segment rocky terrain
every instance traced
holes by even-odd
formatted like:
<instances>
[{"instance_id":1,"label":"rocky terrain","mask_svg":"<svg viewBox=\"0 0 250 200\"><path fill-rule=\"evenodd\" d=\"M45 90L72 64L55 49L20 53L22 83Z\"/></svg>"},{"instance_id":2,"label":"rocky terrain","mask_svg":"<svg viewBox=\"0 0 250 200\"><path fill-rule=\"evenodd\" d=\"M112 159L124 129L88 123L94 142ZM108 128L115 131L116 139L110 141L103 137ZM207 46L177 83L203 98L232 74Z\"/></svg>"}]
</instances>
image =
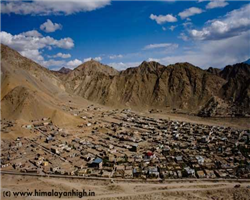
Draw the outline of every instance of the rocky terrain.
<instances>
[{"instance_id":1,"label":"rocky terrain","mask_svg":"<svg viewBox=\"0 0 250 200\"><path fill-rule=\"evenodd\" d=\"M250 75L249 71L250 67L248 64L242 63L231 66L227 66L223 70L211 68L207 70L203 70L188 63L177 63L173 65L164 66L156 62L143 62L140 66L119 72L107 66L101 64L95 61L89 61L80 66L66 75L63 80L67 91L78 95L95 102L110 106L127 107L135 109L148 110L154 108L172 110L178 110L182 112L198 114L201 116L212 117L222 117L249 116L250 111L249 108L250 103L249 98L249 79Z\"/></svg>"},{"instance_id":2,"label":"rocky terrain","mask_svg":"<svg viewBox=\"0 0 250 200\"><path fill-rule=\"evenodd\" d=\"M213 96L219 95L219 90L226 81L219 77L205 71L188 63L178 63L167 67L155 62L144 62L139 66L134 68L130 68L124 71L119 72L107 66L105 66L95 61L89 61L69 73L64 79L65 85L69 92L72 92L92 101L107 105L113 105L140 109L161 108L171 108L184 110L188 111L193 110L197 111Z\"/></svg>"},{"instance_id":3,"label":"rocky terrain","mask_svg":"<svg viewBox=\"0 0 250 200\"><path fill-rule=\"evenodd\" d=\"M217 97L213 97L207 104L203 109L200 114L204 114L208 116L232 116L230 117L239 116L249 116L250 110L250 65L245 63L241 63L230 66L227 66L221 71L216 75L222 78L226 81L220 89L220 95Z\"/></svg>"},{"instance_id":4,"label":"rocky terrain","mask_svg":"<svg viewBox=\"0 0 250 200\"><path fill-rule=\"evenodd\" d=\"M209 72L215 75L219 75L219 74L221 71L221 69L209 67L207 70Z\"/></svg>"},{"instance_id":5,"label":"rocky terrain","mask_svg":"<svg viewBox=\"0 0 250 200\"><path fill-rule=\"evenodd\" d=\"M1 98L3 117L16 118L22 118L26 106L34 112L32 115L44 115L45 110L50 115L63 112L57 106L61 100L60 96L78 96L93 102L109 106L120 108L129 108L146 111L153 109L159 109L171 112L182 112L190 114L196 114L207 117L222 117L249 116L250 112L250 65L245 63L241 63L231 66L227 66L222 70L210 68L207 70L203 70L189 63L177 63L173 65L165 66L155 62L143 62L137 67L127 69L123 71L118 71L108 66L93 60L87 62L79 66L73 70L63 68L57 72L49 70L22 56L15 51L2 44L1 55L2 53L2 64L1 73L2 79ZM38 110L35 105L41 104ZM32 109L32 104L34 104L34 109ZM66 118L67 114L63 114Z\"/></svg>"}]
</instances>

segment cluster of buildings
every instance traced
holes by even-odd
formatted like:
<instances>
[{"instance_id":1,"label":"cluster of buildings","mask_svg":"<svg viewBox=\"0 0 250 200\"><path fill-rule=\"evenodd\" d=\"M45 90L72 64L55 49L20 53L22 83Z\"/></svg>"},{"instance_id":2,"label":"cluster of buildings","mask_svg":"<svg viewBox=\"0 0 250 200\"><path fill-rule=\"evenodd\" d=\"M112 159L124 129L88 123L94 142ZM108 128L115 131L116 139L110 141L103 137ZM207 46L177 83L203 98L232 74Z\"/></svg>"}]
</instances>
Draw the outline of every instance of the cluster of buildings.
<instances>
[{"instance_id":1,"label":"cluster of buildings","mask_svg":"<svg viewBox=\"0 0 250 200\"><path fill-rule=\"evenodd\" d=\"M90 177L155 179L188 178L250 178L250 130L240 130L228 127L206 125L152 118L151 117L139 115L128 110L101 111L100 109L94 109L95 111L91 117L82 115L82 112L74 113L84 122L74 129L67 130L56 126L47 117L23 126L23 129L28 129L31 133L31 137L19 137L14 140L1 140L1 170L8 170L19 171L29 173L70 175Z\"/></svg>"}]
</instances>

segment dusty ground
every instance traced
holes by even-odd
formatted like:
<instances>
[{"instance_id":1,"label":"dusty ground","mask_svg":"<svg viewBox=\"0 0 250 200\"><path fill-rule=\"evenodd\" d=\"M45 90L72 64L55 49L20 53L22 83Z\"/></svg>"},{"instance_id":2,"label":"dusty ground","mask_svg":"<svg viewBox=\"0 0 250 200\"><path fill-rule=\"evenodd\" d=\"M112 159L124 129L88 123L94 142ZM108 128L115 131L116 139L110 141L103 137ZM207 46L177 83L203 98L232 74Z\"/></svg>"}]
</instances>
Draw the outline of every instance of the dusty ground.
<instances>
[{"instance_id":1,"label":"dusty ground","mask_svg":"<svg viewBox=\"0 0 250 200\"><path fill-rule=\"evenodd\" d=\"M34 177L25 176L9 175L4 174L1 179L2 181L2 188L1 195L2 199L58 199L58 197L22 197L17 198L11 197L3 197L3 191L19 191L21 192L38 190L43 191L50 191L53 189L58 192L72 191L72 189L81 191L82 190L95 192L95 197L83 197L83 199L115 200L161 200L170 199L181 200L192 199L203 200L207 199L220 200L246 200L250 199L250 188L246 187L250 185L250 181L242 183L226 181L220 182L187 181L177 182L177 181L165 183L147 183L137 182L133 183L121 182L116 182L112 183L107 180L102 181L56 178ZM237 184L241 184L240 188L233 188ZM68 197L63 197L60 199L68 199ZM78 197L74 197L76 200Z\"/></svg>"},{"instance_id":2,"label":"dusty ground","mask_svg":"<svg viewBox=\"0 0 250 200\"><path fill-rule=\"evenodd\" d=\"M211 118L213 117L207 118L203 118L201 117L184 114L176 114L167 112L163 112L161 113L153 114L149 114L147 115L152 117L159 118L168 119L172 120L181 121L193 123L211 125L224 126L233 127L239 129L250 129L250 122L249 118Z\"/></svg>"}]
</instances>

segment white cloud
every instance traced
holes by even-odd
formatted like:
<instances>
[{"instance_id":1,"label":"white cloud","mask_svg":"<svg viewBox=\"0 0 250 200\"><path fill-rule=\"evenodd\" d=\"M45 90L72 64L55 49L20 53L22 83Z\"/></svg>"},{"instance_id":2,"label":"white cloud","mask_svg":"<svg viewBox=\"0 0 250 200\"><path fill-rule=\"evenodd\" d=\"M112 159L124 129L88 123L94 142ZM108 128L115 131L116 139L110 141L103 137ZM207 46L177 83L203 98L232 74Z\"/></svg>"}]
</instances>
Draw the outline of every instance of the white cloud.
<instances>
[{"instance_id":1,"label":"white cloud","mask_svg":"<svg viewBox=\"0 0 250 200\"><path fill-rule=\"evenodd\" d=\"M126 63L122 62L112 62L114 63L109 63L108 65L113 67L118 70L124 70L131 67L136 67L140 65L142 63L140 62L124 62Z\"/></svg>"},{"instance_id":2,"label":"white cloud","mask_svg":"<svg viewBox=\"0 0 250 200\"><path fill-rule=\"evenodd\" d=\"M21 33L23 35L29 37L42 37L42 34L35 30L31 30L33 31L29 31Z\"/></svg>"},{"instance_id":3,"label":"white cloud","mask_svg":"<svg viewBox=\"0 0 250 200\"><path fill-rule=\"evenodd\" d=\"M40 51L36 49L30 49L32 50L27 49L26 50L20 51L19 52L22 56L26 57L37 62L39 62L44 60L43 56L42 56Z\"/></svg>"},{"instance_id":4,"label":"white cloud","mask_svg":"<svg viewBox=\"0 0 250 200\"><path fill-rule=\"evenodd\" d=\"M72 60L67 62L64 60L58 60L50 59L46 61L45 60L40 62L39 63L43 66L49 68L53 67L53 70L55 66L56 67L62 68L63 66L68 68L73 69L77 67L82 64L82 61L81 61L77 59Z\"/></svg>"},{"instance_id":5,"label":"white cloud","mask_svg":"<svg viewBox=\"0 0 250 200\"><path fill-rule=\"evenodd\" d=\"M49 36L44 37L26 36L26 34L24 33L13 35L4 31L3 30L0 34L1 42L17 50L17 51L25 49L41 49L49 46L53 47L57 47L61 48L68 49L72 48L74 45L74 43L72 39L70 38L65 38L58 40L55 39Z\"/></svg>"},{"instance_id":6,"label":"white cloud","mask_svg":"<svg viewBox=\"0 0 250 200\"><path fill-rule=\"evenodd\" d=\"M99 62L103 59L100 57L96 57L93 59Z\"/></svg>"},{"instance_id":7,"label":"white cloud","mask_svg":"<svg viewBox=\"0 0 250 200\"><path fill-rule=\"evenodd\" d=\"M99 62L103 59L100 57L94 57L96 58L88 57L90 58L86 58L82 61L84 62L91 61L89 60L94 60Z\"/></svg>"},{"instance_id":8,"label":"white cloud","mask_svg":"<svg viewBox=\"0 0 250 200\"><path fill-rule=\"evenodd\" d=\"M153 49L160 48L167 48L171 47L174 48L178 48L178 44L168 43L159 43L157 44L150 44L145 46L144 49L145 50Z\"/></svg>"},{"instance_id":9,"label":"white cloud","mask_svg":"<svg viewBox=\"0 0 250 200\"><path fill-rule=\"evenodd\" d=\"M43 61L39 62L42 66L47 67L47 68L52 66L54 67L57 66L55 67L60 67L60 68L67 63L63 60L58 60L50 59L46 61Z\"/></svg>"},{"instance_id":10,"label":"white cloud","mask_svg":"<svg viewBox=\"0 0 250 200\"><path fill-rule=\"evenodd\" d=\"M48 20L44 23L40 25L40 29L47 33L54 32L57 30L58 30L62 29L62 25L61 24L53 23L51 20L47 19Z\"/></svg>"},{"instance_id":11,"label":"white cloud","mask_svg":"<svg viewBox=\"0 0 250 200\"><path fill-rule=\"evenodd\" d=\"M224 7L228 5L228 3L224 0L213 0L207 4L206 9L211 9L215 8Z\"/></svg>"},{"instance_id":12,"label":"white cloud","mask_svg":"<svg viewBox=\"0 0 250 200\"><path fill-rule=\"evenodd\" d=\"M68 64L66 64L68 68L72 69L82 64L82 61L81 61L77 59L73 60L70 61L66 63Z\"/></svg>"},{"instance_id":13,"label":"white cloud","mask_svg":"<svg viewBox=\"0 0 250 200\"><path fill-rule=\"evenodd\" d=\"M89 61L93 58L90 57L88 58L86 58L82 61L85 62Z\"/></svg>"},{"instance_id":14,"label":"white cloud","mask_svg":"<svg viewBox=\"0 0 250 200\"><path fill-rule=\"evenodd\" d=\"M52 56L47 56L50 58L69 58L72 56L69 54L64 54L60 52L58 53L57 54Z\"/></svg>"},{"instance_id":15,"label":"white cloud","mask_svg":"<svg viewBox=\"0 0 250 200\"><path fill-rule=\"evenodd\" d=\"M111 59L123 58L123 55L119 54L120 55L112 55L108 57Z\"/></svg>"},{"instance_id":16,"label":"white cloud","mask_svg":"<svg viewBox=\"0 0 250 200\"><path fill-rule=\"evenodd\" d=\"M185 33L181 33L179 37L180 38L185 41L188 41L189 39L189 38Z\"/></svg>"},{"instance_id":17,"label":"white cloud","mask_svg":"<svg viewBox=\"0 0 250 200\"><path fill-rule=\"evenodd\" d=\"M199 42L196 44L196 48L192 48L193 51L188 50L180 55L161 57L163 58L150 58L150 59L161 63L166 65L175 63L180 62L188 62L203 68L207 68L211 66L213 67L222 68L230 64L234 64L248 59L249 55L250 39L249 41L250 30L241 35L237 36L216 41L211 41Z\"/></svg>"},{"instance_id":18,"label":"white cloud","mask_svg":"<svg viewBox=\"0 0 250 200\"><path fill-rule=\"evenodd\" d=\"M170 14L166 15L162 15L156 16L158 15L151 14L150 17L151 20L155 20L157 23L158 24L163 24L167 22L176 22L177 20L177 18Z\"/></svg>"},{"instance_id":19,"label":"white cloud","mask_svg":"<svg viewBox=\"0 0 250 200\"><path fill-rule=\"evenodd\" d=\"M15 35L13 35L4 31L3 30L0 34L1 43L2 43L18 51L22 55L27 57L37 62L43 60L43 58L41 54L41 50L45 48L51 49L52 47L56 47L65 49L69 49L73 47L74 43L72 39L70 38L65 38L58 40L55 39L49 36L45 37L39 35L38 32L30 31Z\"/></svg>"},{"instance_id":20,"label":"white cloud","mask_svg":"<svg viewBox=\"0 0 250 200\"><path fill-rule=\"evenodd\" d=\"M201 9L196 7L192 7L183 11L178 14L182 19L184 19L197 14L200 14L204 11Z\"/></svg>"},{"instance_id":21,"label":"white cloud","mask_svg":"<svg viewBox=\"0 0 250 200\"><path fill-rule=\"evenodd\" d=\"M91 11L110 5L111 0L69 0L65 1L59 0L34 0L30 2L26 1L27 2L19 1L13 1L1 2L1 6L2 8L1 10L3 14L8 14L13 13L23 15L29 15L27 14L36 15L59 15L61 14L68 15L80 12L84 12Z\"/></svg>"},{"instance_id":22,"label":"white cloud","mask_svg":"<svg viewBox=\"0 0 250 200\"><path fill-rule=\"evenodd\" d=\"M174 26L170 26L169 30L170 29L171 31L175 31L174 30L177 26L178 25Z\"/></svg>"},{"instance_id":23,"label":"white cloud","mask_svg":"<svg viewBox=\"0 0 250 200\"><path fill-rule=\"evenodd\" d=\"M250 5L248 4L238 9L234 10L228 13L222 18L215 20L209 21L207 22L205 27L200 30L198 30L194 29L189 31L190 37L196 40L217 40L225 38L233 37L237 35L239 35L245 32L246 31L250 30Z\"/></svg>"},{"instance_id":24,"label":"white cloud","mask_svg":"<svg viewBox=\"0 0 250 200\"><path fill-rule=\"evenodd\" d=\"M162 30L164 31L168 30L164 27L162 27Z\"/></svg>"}]
</instances>

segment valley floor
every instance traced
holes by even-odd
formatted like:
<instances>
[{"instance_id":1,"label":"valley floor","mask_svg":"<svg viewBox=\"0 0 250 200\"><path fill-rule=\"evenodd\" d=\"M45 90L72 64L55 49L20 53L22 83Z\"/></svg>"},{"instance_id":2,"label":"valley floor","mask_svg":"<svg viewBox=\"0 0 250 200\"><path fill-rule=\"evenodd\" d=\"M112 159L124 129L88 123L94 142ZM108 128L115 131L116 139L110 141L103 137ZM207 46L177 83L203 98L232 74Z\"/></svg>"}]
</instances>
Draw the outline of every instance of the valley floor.
<instances>
[{"instance_id":1,"label":"valley floor","mask_svg":"<svg viewBox=\"0 0 250 200\"><path fill-rule=\"evenodd\" d=\"M105 155L117 154L117 158L124 158L124 154L133 159L119 165L130 170L130 178L132 171L131 167L138 154L142 162L143 155L153 148L163 144L172 148L173 155L162 158L161 153L154 149L156 158L161 158L168 166L173 165L179 172L184 163L176 160L179 154L187 160L187 166L196 155L203 156L207 164L213 164L215 156L217 160L224 161L221 166L225 163L233 164L237 167L237 163L227 159L230 156L225 156L216 150L203 150L186 148L181 145L192 143L184 138L190 135L197 141L198 147L205 146L216 147L215 142L219 142L226 147L231 147L235 140L241 141L242 145L248 142L242 137L250 128L249 119L244 118L230 119L203 118L181 114L176 114L163 111L159 113L137 112L126 110L125 111L113 109L95 104L86 103L83 105L81 99L67 99L66 103L57 105L63 110L76 119L75 124L57 125L51 123L49 119L37 119L27 122L2 120L1 148L7 168L1 170L21 171L22 169L35 170L42 168L45 173L52 174L51 169L79 173L88 166L87 156L102 157L101 153L106 152ZM226 172L228 176L236 178L231 180L221 178L221 181L211 180L204 181L199 179L189 180L168 180L163 183L129 181L93 180L76 179L68 178L38 177L5 174L1 174L1 199L58 199L58 197L30 196L14 198L13 192L39 191L44 192L53 190L57 192L69 192L73 190L94 192L95 196L82 197L85 199L114 200L156 200L170 199L181 200L192 199L203 200L207 199L220 200L234 200L239 199L250 200L250 179L244 182L239 182L236 177L246 177L248 172L241 171L236 175L222 169L220 174L222 178ZM214 131L209 135L214 136L212 144L208 141L202 142L200 130L207 132ZM127 149L136 142L140 148L136 153ZM225 135L231 143L225 144L220 141ZM3 197L3 193L10 190L11 197ZM59 149L63 144L65 148L74 147L67 151ZM179 152L179 147L189 150L189 152ZM191 135L189 126L198 132ZM176 130L184 132L177 138ZM71 162L72 166L67 163L63 165L65 159ZM153 166L157 166L162 163L157 160ZM79 170L75 171L72 167L78 165ZM93 175L101 170L92 170ZM72 199L64 196L59 199ZM119 174L113 174L113 167L111 175L119 176ZM197 167L197 172L204 170ZM78 164L81 155L82 163ZM234 187L240 183L239 189ZM110 153L114 148L117 152ZM114 163L112 156L109 161ZM176 142L178 147L172 146ZM235 156L230 150L230 155ZM62 151L58 153L54 153L58 150ZM206 172L208 168L203 167ZM14 164L15 169L11 169ZM81 145L85 148L80 149ZM138 168L139 164L134 167ZM61 169L57 169L59 165ZM173 176L169 174L165 176Z\"/></svg>"}]
</instances>

